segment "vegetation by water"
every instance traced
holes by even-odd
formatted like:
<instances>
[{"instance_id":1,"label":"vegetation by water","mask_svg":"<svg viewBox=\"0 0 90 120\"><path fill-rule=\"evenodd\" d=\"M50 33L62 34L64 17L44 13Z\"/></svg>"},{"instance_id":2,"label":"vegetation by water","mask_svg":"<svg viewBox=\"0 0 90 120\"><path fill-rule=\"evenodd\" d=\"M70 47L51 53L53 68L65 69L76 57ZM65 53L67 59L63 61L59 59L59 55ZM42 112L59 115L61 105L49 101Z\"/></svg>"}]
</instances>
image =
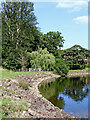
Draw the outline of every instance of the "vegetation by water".
<instances>
[{"instance_id":1,"label":"vegetation by water","mask_svg":"<svg viewBox=\"0 0 90 120\"><path fill-rule=\"evenodd\" d=\"M88 70L89 67L90 69L90 62L89 64L84 60L90 57L90 51L85 49L78 45L76 45L69 49L62 51L63 46L65 41L63 35L62 37L61 31L49 31L49 32L45 34L41 33L37 25L38 24L37 19L34 12L34 3L30 2L2 2L2 11L0 11L0 15L2 15L2 41L0 41L0 66L4 67L0 69L0 80L4 80L4 78L18 80L17 76L22 74L25 75L29 75L33 76L31 75L38 72L36 71L32 71L28 72L26 71L30 69L28 68L35 69L35 70L40 68L42 71L39 72L47 71L51 71L56 74L63 76L67 75L69 70L73 69L77 70L78 69L84 69ZM70 96L73 100L78 101L78 100L82 101L87 95L88 91L84 92L82 91L84 83L85 82L78 81L79 78L73 78L73 82L70 78L62 78L62 80L56 80L56 82L43 85L44 87L40 87L42 94L45 93L45 97L50 100L57 106L61 108L64 108L65 104L64 98L60 98L60 101L56 101L58 95L60 91L65 95L66 95ZM4 115L14 110L16 111L19 110L21 111L26 109L27 105L19 102L17 105L17 101L9 99L8 98L4 99L3 94L0 94L0 98L1 96L2 98L0 101L0 108L3 99L2 109L4 110L3 115ZM19 81L19 86L21 89L28 90L29 88L29 84L27 84L25 80L23 81ZM0 90L3 91L13 92L14 96L15 95L13 90L0 87ZM38 76L35 76L34 80L36 80ZM7 106L9 111L6 110ZM77 92L79 88L80 92ZM59 86L62 84L61 88ZM72 89L76 89L77 90L72 90ZM9 104L9 106L6 105ZM16 72L19 71L21 72ZM84 77L83 80L85 79Z\"/></svg>"},{"instance_id":2,"label":"vegetation by water","mask_svg":"<svg viewBox=\"0 0 90 120\"><path fill-rule=\"evenodd\" d=\"M65 50L61 50L61 55L64 60L67 61L67 67L68 65L70 70L80 69L84 69L86 66L85 67L86 61L85 59L89 57L90 57L90 51L84 48L79 45L76 45L72 46L72 47Z\"/></svg>"},{"instance_id":3,"label":"vegetation by water","mask_svg":"<svg viewBox=\"0 0 90 120\"><path fill-rule=\"evenodd\" d=\"M64 109L64 111L70 114L73 113L73 115L78 116L76 117L87 117L88 113L88 99L89 87L90 81L88 77L84 76L85 77L69 77L71 78L67 77L59 78L52 82L46 83L41 84L39 87L39 89L42 95L50 101L56 106L62 109ZM81 109L79 108L81 104L81 107L82 105ZM86 97L86 101L84 101L85 99ZM71 102L71 103L68 102L72 101ZM84 111L85 113L85 114L83 113ZM76 114L77 112L78 114ZM79 114L79 116L77 115Z\"/></svg>"},{"instance_id":4,"label":"vegetation by water","mask_svg":"<svg viewBox=\"0 0 90 120\"><path fill-rule=\"evenodd\" d=\"M17 75L18 76L22 74L30 75L31 74L37 73L37 71L31 72L27 71L27 72L24 71L20 72L16 72L9 70L0 68L3 70L0 70L0 74L1 72L0 76L1 74L0 79L1 80L3 80L5 78L10 78L8 79L14 78L12 79L17 79Z\"/></svg>"},{"instance_id":5,"label":"vegetation by water","mask_svg":"<svg viewBox=\"0 0 90 120\"><path fill-rule=\"evenodd\" d=\"M70 68L71 69L81 69L85 68L86 63L85 58L90 57L89 55L90 51L87 50L78 45L64 51L61 51L61 47L62 49L65 41L60 31L54 31L56 32L49 31L49 32L45 34L41 33L37 27L37 19L34 12L34 4L31 2L2 2L2 13L1 11L2 17L2 49L0 53L2 56L2 62L0 62L0 65L2 65L4 69L5 68L10 70L17 71L17 69L22 69L22 71L24 71L29 68L40 68L45 71L54 71L54 72L63 76L67 74ZM64 61L65 54L66 56L66 57Z\"/></svg>"},{"instance_id":6,"label":"vegetation by water","mask_svg":"<svg viewBox=\"0 0 90 120\"><path fill-rule=\"evenodd\" d=\"M28 93L30 85L33 85L29 82L26 81L30 80L29 81L33 80L32 81L37 79L41 77L41 78L46 75L47 77L47 72L43 72L43 71L37 73L37 71L33 72L17 72L11 71L4 69L2 69L1 67L0 72L2 72L2 78L0 78L3 82L3 86L0 86L0 117L8 118L7 117L7 116L11 118L11 117L15 118L17 117L19 118L21 114L21 117L26 110L26 113L25 113L28 117L28 114L30 119L31 115L30 116L28 112L29 106L30 108L30 99L31 99L29 95L31 94L29 94L31 91ZM1 84L1 80L0 82ZM29 102L27 102L28 100Z\"/></svg>"},{"instance_id":7,"label":"vegetation by water","mask_svg":"<svg viewBox=\"0 0 90 120\"><path fill-rule=\"evenodd\" d=\"M4 109L2 110L4 111L0 111L0 117L2 118L8 115L8 114L12 114L14 110L15 113L15 111L19 111L23 112L24 110L28 110L28 104L27 103L23 101L19 101L15 99L11 100L13 99L8 98L4 98L3 94L2 97L2 99L0 101L0 108ZM13 117L15 118L16 117L14 112ZM19 115L18 116L19 118Z\"/></svg>"}]
</instances>

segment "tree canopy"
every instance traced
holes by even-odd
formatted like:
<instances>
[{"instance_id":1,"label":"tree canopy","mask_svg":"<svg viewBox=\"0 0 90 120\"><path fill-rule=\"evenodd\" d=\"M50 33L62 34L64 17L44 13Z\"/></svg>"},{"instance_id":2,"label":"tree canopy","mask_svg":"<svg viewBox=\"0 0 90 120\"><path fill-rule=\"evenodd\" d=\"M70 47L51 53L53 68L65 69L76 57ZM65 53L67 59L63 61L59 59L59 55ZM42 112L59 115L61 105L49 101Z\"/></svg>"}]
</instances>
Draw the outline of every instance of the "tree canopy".
<instances>
[{"instance_id":1,"label":"tree canopy","mask_svg":"<svg viewBox=\"0 0 90 120\"><path fill-rule=\"evenodd\" d=\"M47 48L47 49L51 54L52 52L54 56L57 56L56 52L57 54L57 50L58 50L62 49L60 48L63 47L64 41L63 37L62 37L60 32L58 31L56 32L49 32L46 34L42 35L42 42L41 47L43 48Z\"/></svg>"},{"instance_id":2,"label":"tree canopy","mask_svg":"<svg viewBox=\"0 0 90 120\"><path fill-rule=\"evenodd\" d=\"M37 50L40 42L40 33L37 28L36 25L37 25L37 21L36 17L34 13L34 10L33 3L29 2L3 2L2 5L2 60L3 58L2 63L3 61L2 65L7 68L10 69L16 69L20 67L21 66L19 62L18 61L18 57L20 57L20 52L23 51L22 53L24 53L24 51L28 51L31 52ZM24 54L23 55L24 57Z\"/></svg>"},{"instance_id":3,"label":"tree canopy","mask_svg":"<svg viewBox=\"0 0 90 120\"><path fill-rule=\"evenodd\" d=\"M84 48L79 45L75 45L70 48L65 50L63 50L60 51L61 53L62 58L66 61L67 61L67 65L71 68L69 69L81 69L85 68L86 61L84 60L89 57L90 57L90 51Z\"/></svg>"},{"instance_id":4,"label":"tree canopy","mask_svg":"<svg viewBox=\"0 0 90 120\"><path fill-rule=\"evenodd\" d=\"M47 48L46 48L42 50L42 48L38 48L40 49L37 51L33 51L32 53L28 53L28 57L30 58L30 63L32 68L41 68L43 70L53 70L53 65L55 62L55 58L51 52L50 54L47 50Z\"/></svg>"},{"instance_id":5,"label":"tree canopy","mask_svg":"<svg viewBox=\"0 0 90 120\"><path fill-rule=\"evenodd\" d=\"M63 46L65 39L64 41L62 34L61 36L61 32L57 31L55 32L51 31L45 34L41 33L37 27L38 22L34 12L34 4L31 2L2 2L2 42L0 42L1 45L2 43L2 48L0 50L2 49L2 52L2 53L0 51L0 55L2 54L2 63L0 60L0 64L4 67L8 69L17 70L15 69L20 69L24 70L25 68L36 67L34 68L40 67L44 70L54 70L59 74L65 75L68 71L68 67L69 65L70 69L80 69L84 68L86 63L84 59L88 57L90 57L90 51L87 50L78 45L76 45L69 49L65 50L61 50L61 49Z\"/></svg>"},{"instance_id":6,"label":"tree canopy","mask_svg":"<svg viewBox=\"0 0 90 120\"><path fill-rule=\"evenodd\" d=\"M50 65L54 60L55 62L54 57L59 57L59 54L58 50L62 47L63 47L64 40L59 31L55 32L49 32L46 34L42 34L38 29L36 26L38 23L37 24L37 19L34 13L34 4L31 2L2 2L2 64L4 68L15 70L21 68L24 70L27 67L37 67L33 65L32 66L33 62L35 63L36 61L31 55L30 58L28 58L27 53L29 53L33 54L34 50L36 55L38 52L40 59L43 60L45 66L44 66L40 64L38 67L41 66L45 71L45 67L46 67L46 70L52 65ZM37 51L39 47L40 49L41 47L42 54L38 51ZM29 61L32 57L33 60ZM42 56L41 58L40 56L41 54ZM46 66L46 62L47 62L47 66ZM47 54L47 56L44 55ZM38 58L36 58L37 60L38 60ZM39 63L40 61L40 60L38 61ZM48 54L51 53L53 54ZM51 60L52 58L52 62ZM51 71L51 68L50 69Z\"/></svg>"}]
</instances>

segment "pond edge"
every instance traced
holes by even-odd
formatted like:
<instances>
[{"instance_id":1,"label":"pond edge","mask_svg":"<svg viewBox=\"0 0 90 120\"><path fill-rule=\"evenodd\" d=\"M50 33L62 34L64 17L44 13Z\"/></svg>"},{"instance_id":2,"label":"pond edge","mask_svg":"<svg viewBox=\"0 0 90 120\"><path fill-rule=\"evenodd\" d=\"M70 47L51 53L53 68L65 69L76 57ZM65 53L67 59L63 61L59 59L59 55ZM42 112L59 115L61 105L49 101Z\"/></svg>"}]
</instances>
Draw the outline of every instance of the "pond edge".
<instances>
[{"instance_id":1,"label":"pond edge","mask_svg":"<svg viewBox=\"0 0 90 120\"><path fill-rule=\"evenodd\" d=\"M57 110L53 112L51 111L52 112L48 111L50 112L50 116L47 118L76 118L73 116L71 117L70 115L64 112L65 111L53 105L52 103L42 96L38 88L40 84L44 81L48 80L49 79L54 79L60 77L60 75L50 74L52 75L47 77L36 79L38 80L34 80L37 81L33 83L32 90L32 94L34 95L35 99L37 98L41 98L43 102L44 101L49 105L47 106L52 107ZM40 118L40 116L36 111L32 111L29 107L29 112L35 116L35 118ZM53 115L53 113L57 112L61 115L55 115L57 116Z\"/></svg>"}]
</instances>

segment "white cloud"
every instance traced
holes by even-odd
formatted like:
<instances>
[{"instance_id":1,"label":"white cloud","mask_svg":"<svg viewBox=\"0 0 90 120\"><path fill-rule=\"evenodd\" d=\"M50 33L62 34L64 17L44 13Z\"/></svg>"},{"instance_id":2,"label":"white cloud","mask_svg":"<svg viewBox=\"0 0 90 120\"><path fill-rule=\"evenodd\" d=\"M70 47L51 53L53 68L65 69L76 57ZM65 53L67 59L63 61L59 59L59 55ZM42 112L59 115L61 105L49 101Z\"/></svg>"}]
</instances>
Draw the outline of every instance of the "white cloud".
<instances>
[{"instance_id":1,"label":"white cloud","mask_svg":"<svg viewBox=\"0 0 90 120\"><path fill-rule=\"evenodd\" d=\"M83 8L83 7L88 5L88 0L60 0L57 6L57 7L64 8L70 8L74 11L78 11Z\"/></svg>"},{"instance_id":2,"label":"white cloud","mask_svg":"<svg viewBox=\"0 0 90 120\"><path fill-rule=\"evenodd\" d=\"M79 16L81 17L74 18L73 21L75 21L77 23L88 23L88 16Z\"/></svg>"}]
</instances>

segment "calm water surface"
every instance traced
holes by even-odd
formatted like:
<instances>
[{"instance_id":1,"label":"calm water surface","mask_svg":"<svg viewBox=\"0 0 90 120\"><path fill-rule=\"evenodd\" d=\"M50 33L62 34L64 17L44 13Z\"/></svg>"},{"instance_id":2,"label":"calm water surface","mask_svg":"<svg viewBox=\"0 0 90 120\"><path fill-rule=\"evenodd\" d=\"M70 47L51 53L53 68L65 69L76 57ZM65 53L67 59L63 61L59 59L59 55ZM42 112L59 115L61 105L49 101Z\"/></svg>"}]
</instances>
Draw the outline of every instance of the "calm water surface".
<instances>
[{"instance_id":1,"label":"calm water surface","mask_svg":"<svg viewBox=\"0 0 90 120\"><path fill-rule=\"evenodd\" d=\"M55 105L55 106L59 107L59 108L64 110L64 111L72 116L73 115L80 118L88 118L88 98L89 92L90 80L90 76L85 76L83 77L67 77L59 78L52 82L46 82L40 85L39 88L40 91L42 95Z\"/></svg>"}]
</instances>

